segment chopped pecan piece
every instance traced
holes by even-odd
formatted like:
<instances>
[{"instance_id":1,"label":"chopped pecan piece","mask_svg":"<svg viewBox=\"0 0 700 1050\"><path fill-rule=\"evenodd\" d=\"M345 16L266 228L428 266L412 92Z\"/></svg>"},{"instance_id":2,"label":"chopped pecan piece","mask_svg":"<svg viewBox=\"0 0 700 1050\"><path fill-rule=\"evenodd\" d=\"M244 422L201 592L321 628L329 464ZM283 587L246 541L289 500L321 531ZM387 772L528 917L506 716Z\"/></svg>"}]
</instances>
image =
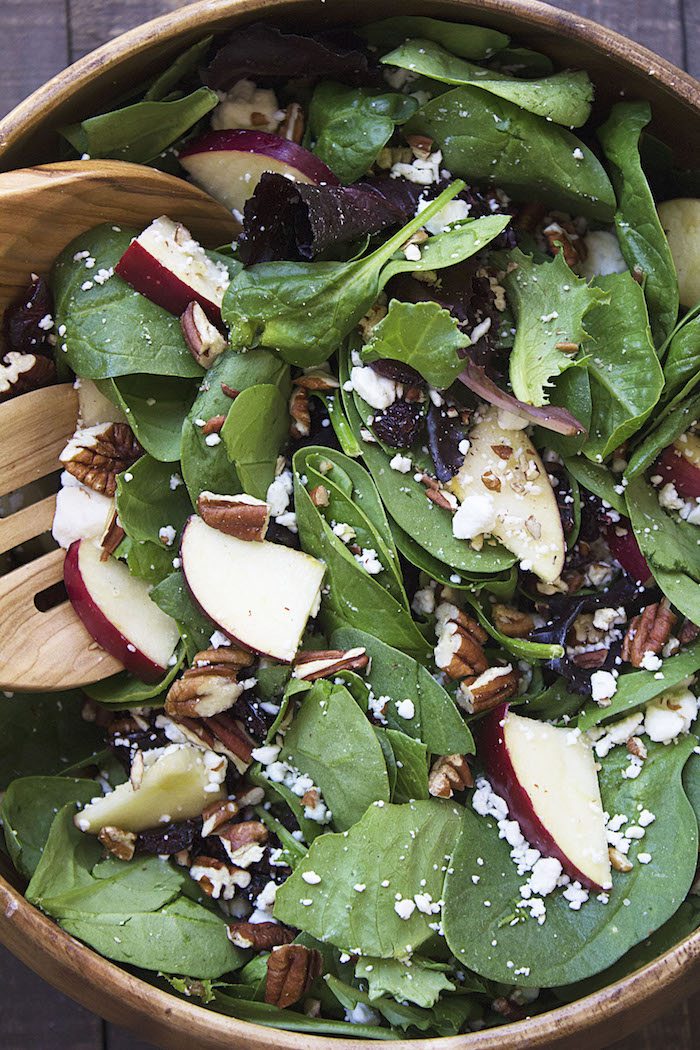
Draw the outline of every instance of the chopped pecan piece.
<instances>
[{"instance_id":1,"label":"chopped pecan piece","mask_svg":"<svg viewBox=\"0 0 700 1050\"><path fill-rule=\"evenodd\" d=\"M420 478L421 483L425 486L427 498L443 509L448 510L453 513L457 510L458 502L454 494L441 488L438 480L427 474L423 474Z\"/></svg>"},{"instance_id":2,"label":"chopped pecan piece","mask_svg":"<svg viewBox=\"0 0 700 1050\"><path fill-rule=\"evenodd\" d=\"M490 470L486 470L481 476L482 483L489 491L501 491L501 480Z\"/></svg>"},{"instance_id":3,"label":"chopped pecan piece","mask_svg":"<svg viewBox=\"0 0 700 1050\"><path fill-rule=\"evenodd\" d=\"M489 666L483 648L488 636L478 622L455 606L446 604L438 607L437 611L438 621L441 625L435 650L435 661L437 666L453 679L482 674Z\"/></svg>"},{"instance_id":4,"label":"chopped pecan piece","mask_svg":"<svg viewBox=\"0 0 700 1050\"><path fill-rule=\"evenodd\" d=\"M519 638L526 638L534 628L533 618L528 613L522 612L509 605L497 603L493 607L494 624L501 633L508 637Z\"/></svg>"},{"instance_id":5,"label":"chopped pecan piece","mask_svg":"<svg viewBox=\"0 0 700 1050\"><path fill-rule=\"evenodd\" d=\"M572 658L572 662L579 668L593 670L601 668L605 663L609 654L609 650L603 647L586 651L580 653L576 653Z\"/></svg>"},{"instance_id":6,"label":"chopped pecan piece","mask_svg":"<svg viewBox=\"0 0 700 1050\"><path fill-rule=\"evenodd\" d=\"M634 756L644 760L648 757L648 752L646 746L639 736L633 736L627 741L626 745L627 751Z\"/></svg>"},{"instance_id":7,"label":"chopped pecan piece","mask_svg":"<svg viewBox=\"0 0 700 1050\"><path fill-rule=\"evenodd\" d=\"M322 974L322 957L319 951L294 944L286 944L273 949L267 961L267 972L265 992L265 1002L283 1009L296 1003L308 993L314 981Z\"/></svg>"},{"instance_id":8,"label":"chopped pecan piece","mask_svg":"<svg viewBox=\"0 0 700 1050\"><path fill-rule=\"evenodd\" d=\"M244 949L253 948L257 951L268 951L275 947L291 943L294 939L295 933L287 927L275 922L269 922L253 923L242 921L229 924L227 928L227 936L235 946Z\"/></svg>"},{"instance_id":9,"label":"chopped pecan piece","mask_svg":"<svg viewBox=\"0 0 700 1050\"><path fill-rule=\"evenodd\" d=\"M678 633L678 639L681 645L689 645L700 636L700 628L690 620L686 619Z\"/></svg>"},{"instance_id":10,"label":"chopped pecan piece","mask_svg":"<svg viewBox=\"0 0 700 1050\"><path fill-rule=\"evenodd\" d=\"M27 354L11 351L5 355L0 366L0 403L19 395L51 384L56 378L55 366L51 360L36 354Z\"/></svg>"},{"instance_id":11,"label":"chopped pecan piece","mask_svg":"<svg viewBox=\"0 0 700 1050\"><path fill-rule=\"evenodd\" d=\"M665 598L660 602L648 605L642 612L631 620L623 644L621 655L623 660L627 661L636 667L642 667L647 653L658 655L668 641L677 618L671 610L669 600Z\"/></svg>"},{"instance_id":12,"label":"chopped pecan piece","mask_svg":"<svg viewBox=\"0 0 700 1050\"><path fill-rule=\"evenodd\" d=\"M307 437L311 434L311 420L308 393L303 387L297 386L292 392L289 403L289 413L292 420L289 431L291 437L297 439Z\"/></svg>"},{"instance_id":13,"label":"chopped pecan piece","mask_svg":"<svg viewBox=\"0 0 700 1050\"><path fill-rule=\"evenodd\" d=\"M262 859L265 845L268 841L269 833L265 825L257 821L243 821L236 824L229 824L218 829L217 833L232 863L241 868L246 869L252 864Z\"/></svg>"},{"instance_id":14,"label":"chopped pecan piece","mask_svg":"<svg viewBox=\"0 0 700 1050\"><path fill-rule=\"evenodd\" d=\"M323 485L319 484L309 491L309 496L314 506L319 507L329 506L330 500L330 495L328 489Z\"/></svg>"},{"instance_id":15,"label":"chopped pecan piece","mask_svg":"<svg viewBox=\"0 0 700 1050\"><path fill-rule=\"evenodd\" d=\"M465 755L458 754L437 757L431 769L428 780L429 792L432 796L443 798L452 798L455 791L460 791L473 786L474 780Z\"/></svg>"},{"instance_id":16,"label":"chopped pecan piece","mask_svg":"<svg viewBox=\"0 0 700 1050\"><path fill-rule=\"evenodd\" d=\"M127 423L109 423L104 425L78 430L61 454L60 459L66 470L83 484L110 497L116 492L116 476L126 470L143 455L143 450Z\"/></svg>"},{"instance_id":17,"label":"chopped pecan piece","mask_svg":"<svg viewBox=\"0 0 700 1050\"><path fill-rule=\"evenodd\" d=\"M202 434L206 437L213 434L219 434L221 431L226 420L226 416L222 414L217 415L209 418L201 428Z\"/></svg>"},{"instance_id":18,"label":"chopped pecan piece","mask_svg":"<svg viewBox=\"0 0 700 1050\"><path fill-rule=\"evenodd\" d=\"M349 650L303 651L298 654L294 662L293 677L313 682L318 679L332 677L342 670L363 671L369 664L369 659L364 648L356 648Z\"/></svg>"},{"instance_id":19,"label":"chopped pecan piece","mask_svg":"<svg viewBox=\"0 0 700 1050\"><path fill-rule=\"evenodd\" d=\"M204 491L198 497L197 508L200 515L207 525L213 528L242 540L259 542L264 539L269 523L270 509L267 503L247 494L233 495L222 495Z\"/></svg>"},{"instance_id":20,"label":"chopped pecan piece","mask_svg":"<svg viewBox=\"0 0 700 1050\"><path fill-rule=\"evenodd\" d=\"M293 102L288 105L285 111L285 115L278 132L279 136L287 140L300 144L303 137L305 124L304 111L299 103Z\"/></svg>"},{"instance_id":21,"label":"chopped pecan piece","mask_svg":"<svg viewBox=\"0 0 700 1050\"><path fill-rule=\"evenodd\" d=\"M223 393L228 397L233 400L239 395L240 391L223 382L222 381L220 385Z\"/></svg>"},{"instance_id":22,"label":"chopped pecan piece","mask_svg":"<svg viewBox=\"0 0 700 1050\"><path fill-rule=\"evenodd\" d=\"M339 382L330 372L323 368L313 368L296 377L293 381L294 385L303 388L307 390L329 392L339 388Z\"/></svg>"},{"instance_id":23,"label":"chopped pecan piece","mask_svg":"<svg viewBox=\"0 0 700 1050\"><path fill-rule=\"evenodd\" d=\"M116 510L115 508L107 525L100 544L103 550L102 560L106 560L111 555L115 552L125 536L125 532L120 523Z\"/></svg>"},{"instance_id":24,"label":"chopped pecan piece","mask_svg":"<svg viewBox=\"0 0 700 1050\"><path fill-rule=\"evenodd\" d=\"M616 847L610 846L608 849L608 853L611 865L614 870L622 873L626 873L632 870L633 866L632 862L621 852Z\"/></svg>"},{"instance_id":25,"label":"chopped pecan piece","mask_svg":"<svg viewBox=\"0 0 700 1050\"><path fill-rule=\"evenodd\" d=\"M501 997L494 999L491 1005L494 1012L511 1022L519 1021L525 1018L526 1012L524 1008L513 1000L505 997Z\"/></svg>"},{"instance_id":26,"label":"chopped pecan piece","mask_svg":"<svg viewBox=\"0 0 700 1050\"><path fill-rule=\"evenodd\" d=\"M503 667L491 667L475 678L466 678L461 682L457 698L458 703L470 714L482 713L491 710L508 698L516 694L519 683L519 674L510 664Z\"/></svg>"},{"instance_id":27,"label":"chopped pecan piece","mask_svg":"<svg viewBox=\"0 0 700 1050\"><path fill-rule=\"evenodd\" d=\"M98 841L113 855L123 861L130 861L134 856L137 837L135 833L112 826L104 826L98 834Z\"/></svg>"},{"instance_id":28,"label":"chopped pecan piece","mask_svg":"<svg viewBox=\"0 0 700 1050\"><path fill-rule=\"evenodd\" d=\"M203 368L208 369L223 352L227 344L222 334L208 318L204 310L198 302L194 301L189 303L180 319L180 323L184 339L187 346L196 362Z\"/></svg>"},{"instance_id":29,"label":"chopped pecan piece","mask_svg":"<svg viewBox=\"0 0 700 1050\"><path fill-rule=\"evenodd\" d=\"M252 876L248 871L226 863L217 858L201 855L196 858L189 872L191 877L197 882L204 893L214 899L232 900L235 895L236 887L244 889L250 884Z\"/></svg>"},{"instance_id":30,"label":"chopped pecan piece","mask_svg":"<svg viewBox=\"0 0 700 1050\"><path fill-rule=\"evenodd\" d=\"M203 822L201 832L201 837L204 838L216 833L219 828L224 826L230 822L239 812L239 804L234 798L221 801L215 801L205 808L202 813L202 818Z\"/></svg>"},{"instance_id":31,"label":"chopped pecan piece","mask_svg":"<svg viewBox=\"0 0 700 1050\"><path fill-rule=\"evenodd\" d=\"M555 255L562 252L567 265L573 267L586 257L585 247L581 239L572 226L568 223L566 230L560 223L552 222L542 232L548 243L550 254Z\"/></svg>"}]
</instances>

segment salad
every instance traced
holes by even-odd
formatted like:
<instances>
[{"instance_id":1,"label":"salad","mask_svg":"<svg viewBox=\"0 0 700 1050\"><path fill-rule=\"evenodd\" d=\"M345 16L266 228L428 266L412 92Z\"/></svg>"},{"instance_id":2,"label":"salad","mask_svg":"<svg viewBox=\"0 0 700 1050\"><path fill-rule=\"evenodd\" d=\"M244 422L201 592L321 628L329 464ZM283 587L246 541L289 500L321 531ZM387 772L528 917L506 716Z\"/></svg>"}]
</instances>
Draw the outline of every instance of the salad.
<instances>
[{"instance_id":1,"label":"salad","mask_svg":"<svg viewBox=\"0 0 700 1050\"><path fill-rule=\"evenodd\" d=\"M7 852L31 901L75 937L151 981L232 1017L302 1032L380 1039L445 1036L521 1019L601 988L663 953L699 925L698 844L700 793L697 674L700 667L700 298L698 174L675 168L670 150L648 132L650 105L626 97L592 120L593 85L585 71L562 70L493 29L399 16L362 27L301 36L263 23L196 44L113 109L61 129L67 155L146 163L193 181L232 211L242 228L234 243L203 247L175 214L155 217L145 231L109 224L80 235L5 315L6 352L0 375L3 400L57 380L75 382L81 410L76 432L62 452L53 539L65 549L65 592L89 633L125 670L79 691L0 698L0 810Z\"/></svg>"}]
</instances>

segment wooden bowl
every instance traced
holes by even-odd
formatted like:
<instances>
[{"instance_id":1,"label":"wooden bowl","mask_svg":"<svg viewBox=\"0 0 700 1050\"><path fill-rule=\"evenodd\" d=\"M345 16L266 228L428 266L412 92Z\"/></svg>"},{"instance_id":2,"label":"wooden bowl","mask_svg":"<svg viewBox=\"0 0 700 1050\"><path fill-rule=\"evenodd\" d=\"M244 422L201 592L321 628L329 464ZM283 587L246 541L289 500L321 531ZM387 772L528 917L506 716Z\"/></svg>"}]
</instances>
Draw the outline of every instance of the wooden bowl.
<instances>
[{"instance_id":1,"label":"wooden bowl","mask_svg":"<svg viewBox=\"0 0 700 1050\"><path fill-rule=\"evenodd\" d=\"M0 171L56 159L58 142L55 127L96 113L127 87L145 79L186 46L208 33L224 30L263 17L282 25L311 29L343 22L360 23L396 14L395 0L334 0L322 6L315 0L204 0L146 24L103 46L48 82L0 122ZM253 1025L217 1014L152 987L79 943L25 901L13 873L0 878L0 939L15 955L53 985L108 1020L132 1029L141 1037L175 1050L220 1050L367 1050L368 1042L302 1035ZM653 132L673 148L679 162L695 163L700 147L700 90L695 80L648 50L595 23L532 0L405 0L400 11L488 25L516 36L520 43L548 53L558 64L584 67L597 83L600 113L622 95L650 100L654 113ZM591 996L529 1020L469 1035L440 1039L401 1040L391 1044L404 1050L486 1050L548 1047L595 1050L647 1023L690 992L700 975L700 931L637 972Z\"/></svg>"}]
</instances>

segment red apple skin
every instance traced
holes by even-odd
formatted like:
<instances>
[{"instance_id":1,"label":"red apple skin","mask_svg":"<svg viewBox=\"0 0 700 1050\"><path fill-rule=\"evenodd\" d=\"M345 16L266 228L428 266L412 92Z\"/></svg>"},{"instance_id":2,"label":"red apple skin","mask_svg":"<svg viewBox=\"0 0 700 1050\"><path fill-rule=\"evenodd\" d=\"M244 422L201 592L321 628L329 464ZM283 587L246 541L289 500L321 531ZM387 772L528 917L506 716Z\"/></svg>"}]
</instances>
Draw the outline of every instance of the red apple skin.
<instances>
[{"instance_id":1,"label":"red apple skin","mask_svg":"<svg viewBox=\"0 0 700 1050\"><path fill-rule=\"evenodd\" d=\"M188 144L180 152L178 158L182 159L205 152L219 152L234 151L265 155L280 163L298 171L317 185L340 186L340 181L328 167L312 153L296 143L268 132L243 129L226 129L208 133Z\"/></svg>"},{"instance_id":2,"label":"red apple skin","mask_svg":"<svg viewBox=\"0 0 700 1050\"><path fill-rule=\"evenodd\" d=\"M495 792L505 800L508 806L509 818L517 821L525 838L546 857L555 858L560 862L565 873L588 889L599 892L603 889L580 871L563 853L547 829L543 826L535 812L530 796L518 780L505 743L503 725L510 706L505 702L488 714L479 727L479 744L478 751L484 763L486 774Z\"/></svg>"},{"instance_id":3,"label":"red apple skin","mask_svg":"<svg viewBox=\"0 0 700 1050\"><path fill-rule=\"evenodd\" d=\"M700 471L674 444L666 448L657 461L652 472L662 474L665 483L673 483L678 493L683 499L700 498Z\"/></svg>"},{"instance_id":4,"label":"red apple skin","mask_svg":"<svg viewBox=\"0 0 700 1050\"><path fill-rule=\"evenodd\" d=\"M76 540L69 546L64 565L64 583L73 608L88 632L103 649L122 663L125 669L141 680L149 684L157 682L166 674L168 669L160 666L152 661L136 648L107 618L91 596L80 571L79 562L80 543L89 541Z\"/></svg>"},{"instance_id":5,"label":"red apple skin","mask_svg":"<svg viewBox=\"0 0 700 1050\"><path fill-rule=\"evenodd\" d=\"M196 291L163 265L137 241L133 241L125 251L115 268L115 273L141 294L175 316L180 316L192 301L198 302L211 322L220 328L222 324L221 310L219 306Z\"/></svg>"},{"instance_id":6,"label":"red apple skin","mask_svg":"<svg viewBox=\"0 0 700 1050\"><path fill-rule=\"evenodd\" d=\"M628 575L638 582L645 584L652 578L652 573L639 547L630 522L628 518L621 518L618 523L606 525L605 537L613 557L618 561ZM626 529L625 534L621 536L616 532L618 528Z\"/></svg>"}]
</instances>

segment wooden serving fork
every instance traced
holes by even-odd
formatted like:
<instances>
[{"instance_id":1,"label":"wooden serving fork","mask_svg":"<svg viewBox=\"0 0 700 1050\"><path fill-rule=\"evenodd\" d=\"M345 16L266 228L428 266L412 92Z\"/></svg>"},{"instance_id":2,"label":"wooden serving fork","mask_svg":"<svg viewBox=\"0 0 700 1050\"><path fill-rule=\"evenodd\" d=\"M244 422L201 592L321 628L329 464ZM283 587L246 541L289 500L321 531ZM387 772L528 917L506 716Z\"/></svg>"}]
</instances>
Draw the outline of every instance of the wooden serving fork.
<instances>
[{"instance_id":1,"label":"wooden serving fork","mask_svg":"<svg viewBox=\"0 0 700 1050\"><path fill-rule=\"evenodd\" d=\"M107 221L142 228L162 214L185 224L204 245L210 248L230 240L240 228L229 212L211 197L183 180L143 166L116 161L72 161L0 173L0 314L28 287L31 273L47 274L59 252L79 234ZM50 691L80 686L114 674L123 667L91 638L66 599L43 612L39 596L62 580L65 551L56 548L0 576L0 689ZM59 454L75 430L78 412L77 393L69 383L28 392L0 405L0 497L6 504L13 493L60 470ZM55 507L55 494L0 518L0 556L50 531Z\"/></svg>"}]
</instances>

